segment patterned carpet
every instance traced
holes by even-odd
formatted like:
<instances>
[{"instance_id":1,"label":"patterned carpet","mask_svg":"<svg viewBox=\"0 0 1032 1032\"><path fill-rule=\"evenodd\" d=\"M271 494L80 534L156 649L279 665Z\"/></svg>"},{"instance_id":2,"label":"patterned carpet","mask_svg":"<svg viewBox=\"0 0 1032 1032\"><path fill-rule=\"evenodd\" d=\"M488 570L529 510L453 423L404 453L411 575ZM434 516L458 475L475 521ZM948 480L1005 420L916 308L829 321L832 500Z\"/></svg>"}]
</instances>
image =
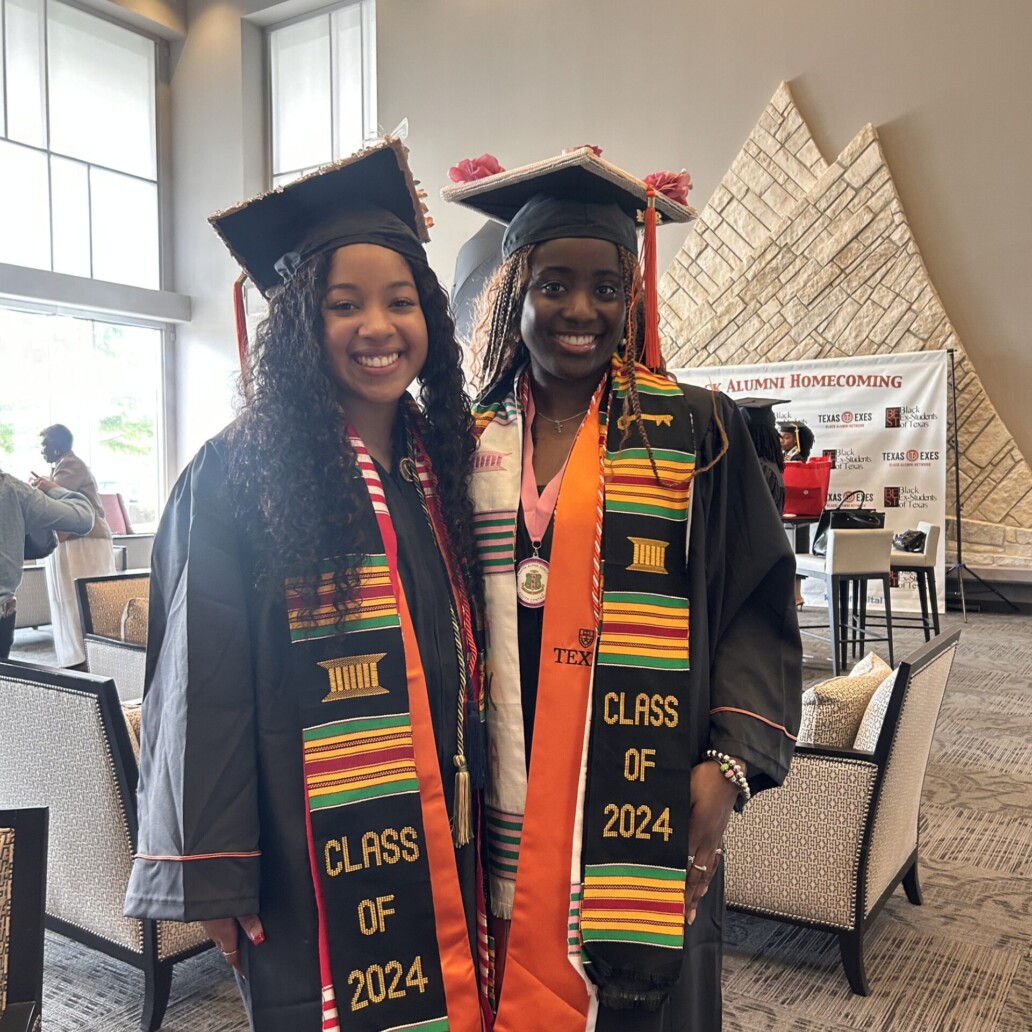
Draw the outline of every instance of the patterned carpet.
<instances>
[{"instance_id":1,"label":"patterned carpet","mask_svg":"<svg viewBox=\"0 0 1032 1032\"><path fill-rule=\"evenodd\" d=\"M865 939L870 997L853 996L842 971L837 940L831 935L739 914L728 916L724 976L725 1032L1022 1032L1032 1029L1032 638L1029 617L972 614L965 628L937 729L924 791L920 856L924 906L913 907L898 889ZM46 1032L136 1032L142 1003L143 974L58 936L47 934L44 1025ZM176 967L165 1032L244 1032L246 1026L234 985L220 959L208 952ZM22 632L15 657L46 662L46 634ZM807 684L831 675L817 643L808 642ZM916 631L897 634L897 658L920 643ZM944 631L963 626L958 613L944 618Z\"/></svg>"}]
</instances>

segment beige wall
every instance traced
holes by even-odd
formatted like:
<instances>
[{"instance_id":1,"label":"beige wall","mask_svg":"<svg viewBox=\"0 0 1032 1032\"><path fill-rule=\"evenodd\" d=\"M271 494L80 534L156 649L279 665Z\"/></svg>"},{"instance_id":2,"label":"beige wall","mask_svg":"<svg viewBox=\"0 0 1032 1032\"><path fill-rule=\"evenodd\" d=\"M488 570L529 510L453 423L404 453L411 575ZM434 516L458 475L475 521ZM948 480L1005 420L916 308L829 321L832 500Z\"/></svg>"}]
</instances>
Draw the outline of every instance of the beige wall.
<instances>
[{"instance_id":1,"label":"beige wall","mask_svg":"<svg viewBox=\"0 0 1032 1032\"><path fill-rule=\"evenodd\" d=\"M994 401L1026 456L1032 456L1032 422L1024 395L1032 377L1032 350L1026 346L1032 276L1030 199L1032 63L1025 50L1032 33L1032 8L1023 0L865 0L805 0L712 2L603 0L378 0L379 119L386 129L408 116L414 169L434 198L454 161L489 150L510 167L585 141L602 145L608 158L639 173L684 165L695 180L692 203L703 206L781 80L786 78L823 154L831 159L868 120L876 124L906 211L944 305ZM186 42L173 45L172 87L176 290L193 295L195 320L179 334L179 464L230 415L228 389L236 362L229 295L235 268L204 221L206 214L259 188L263 171L259 29L239 23L240 14L269 8L263 0L185 0ZM431 259L444 280L450 280L455 251L479 223L474 215L436 203ZM682 242L676 227L662 233L661 269ZM631 11L649 13L648 22L633 21Z\"/></svg>"},{"instance_id":2,"label":"beige wall","mask_svg":"<svg viewBox=\"0 0 1032 1032\"><path fill-rule=\"evenodd\" d=\"M1032 167L1032 65L1026 47L1032 35L1032 7L1023 0L865 0L812 0L630 3L625 0L525 0L505 4L475 0L378 0L379 119L387 128L408 115L414 168L433 197L457 159L490 151L507 167L548 155L567 145L589 142L604 146L606 156L638 173L684 165L694 176L693 204L701 208L741 146L780 81L785 78L824 155L831 160L868 120L877 126L895 182L934 283L990 395L1027 457L1032 457L1032 418L1026 398L1032 378L1032 348L1028 347L1032 285L1032 204L1028 170ZM469 213L445 210L437 201L432 260L449 279L455 250L479 222ZM676 227L665 230L661 269L681 244ZM651 12L648 23L635 23L631 11Z\"/></svg>"}]
</instances>

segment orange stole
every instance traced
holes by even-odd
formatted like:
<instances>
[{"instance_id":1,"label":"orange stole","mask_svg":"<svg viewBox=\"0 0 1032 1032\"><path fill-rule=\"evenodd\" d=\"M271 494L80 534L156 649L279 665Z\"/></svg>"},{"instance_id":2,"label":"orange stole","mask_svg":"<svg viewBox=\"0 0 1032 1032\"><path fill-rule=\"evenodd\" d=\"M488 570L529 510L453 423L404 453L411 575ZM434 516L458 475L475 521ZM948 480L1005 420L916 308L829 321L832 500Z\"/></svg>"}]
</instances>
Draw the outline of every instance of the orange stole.
<instances>
[{"instance_id":1,"label":"orange stole","mask_svg":"<svg viewBox=\"0 0 1032 1032\"><path fill-rule=\"evenodd\" d=\"M580 429L565 472L556 511L543 625L542 648L529 782L500 1004L495 1023L495 1032L525 1032L530 1013L535 1027L555 1032L581 1032L585 1027L589 1006L588 988L568 957L572 849L581 758L592 667L553 663L552 647L578 649L581 629L597 632L591 597L592 568L597 515L594 504L584 504L598 494L600 394Z\"/></svg>"},{"instance_id":2,"label":"orange stole","mask_svg":"<svg viewBox=\"0 0 1032 1032\"><path fill-rule=\"evenodd\" d=\"M433 895L436 931L447 1010L449 1032L480 1032L482 1025L478 987L472 957L442 783L424 673L409 609L399 577L396 582L409 692L409 706L427 852Z\"/></svg>"}]
</instances>

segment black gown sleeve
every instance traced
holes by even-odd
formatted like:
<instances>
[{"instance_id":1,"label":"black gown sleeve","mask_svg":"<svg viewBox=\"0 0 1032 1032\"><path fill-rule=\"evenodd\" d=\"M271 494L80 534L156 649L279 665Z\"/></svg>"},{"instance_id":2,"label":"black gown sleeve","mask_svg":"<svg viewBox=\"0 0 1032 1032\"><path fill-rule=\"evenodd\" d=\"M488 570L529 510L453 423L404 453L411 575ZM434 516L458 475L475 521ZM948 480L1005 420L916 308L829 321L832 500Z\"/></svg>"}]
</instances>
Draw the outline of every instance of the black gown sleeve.
<instances>
[{"instance_id":1,"label":"black gown sleeve","mask_svg":"<svg viewBox=\"0 0 1032 1032\"><path fill-rule=\"evenodd\" d=\"M181 476L164 511L153 549L146 681L142 715L138 854L133 865L126 900L127 916L193 921L259 912L259 837L254 682L248 611L251 577L240 555L239 535L225 498L225 445L217 439L206 444Z\"/></svg>"},{"instance_id":2,"label":"black gown sleeve","mask_svg":"<svg viewBox=\"0 0 1032 1032\"><path fill-rule=\"evenodd\" d=\"M782 783L787 772L799 726L801 701L801 644L794 601L795 561L742 416L731 400L720 394L715 408L728 436L728 451L713 468L697 477L692 532L698 560L705 563L709 645L709 747L746 760L751 790L757 791ZM718 453L720 445L710 396L709 418L698 422L708 426L700 450L700 467Z\"/></svg>"}]
</instances>

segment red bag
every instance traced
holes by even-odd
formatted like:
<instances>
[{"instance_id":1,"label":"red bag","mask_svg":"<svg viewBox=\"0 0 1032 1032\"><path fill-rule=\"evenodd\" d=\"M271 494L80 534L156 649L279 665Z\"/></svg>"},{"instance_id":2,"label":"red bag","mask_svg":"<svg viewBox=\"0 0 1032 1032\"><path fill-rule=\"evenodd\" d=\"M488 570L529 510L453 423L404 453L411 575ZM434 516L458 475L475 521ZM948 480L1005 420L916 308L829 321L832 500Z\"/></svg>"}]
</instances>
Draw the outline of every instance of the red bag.
<instances>
[{"instance_id":1,"label":"red bag","mask_svg":"<svg viewBox=\"0 0 1032 1032\"><path fill-rule=\"evenodd\" d=\"M806 462L788 461L785 465L784 473L785 497L784 515L808 516L819 517L826 507L829 489L832 461L830 457L815 457Z\"/></svg>"}]
</instances>

